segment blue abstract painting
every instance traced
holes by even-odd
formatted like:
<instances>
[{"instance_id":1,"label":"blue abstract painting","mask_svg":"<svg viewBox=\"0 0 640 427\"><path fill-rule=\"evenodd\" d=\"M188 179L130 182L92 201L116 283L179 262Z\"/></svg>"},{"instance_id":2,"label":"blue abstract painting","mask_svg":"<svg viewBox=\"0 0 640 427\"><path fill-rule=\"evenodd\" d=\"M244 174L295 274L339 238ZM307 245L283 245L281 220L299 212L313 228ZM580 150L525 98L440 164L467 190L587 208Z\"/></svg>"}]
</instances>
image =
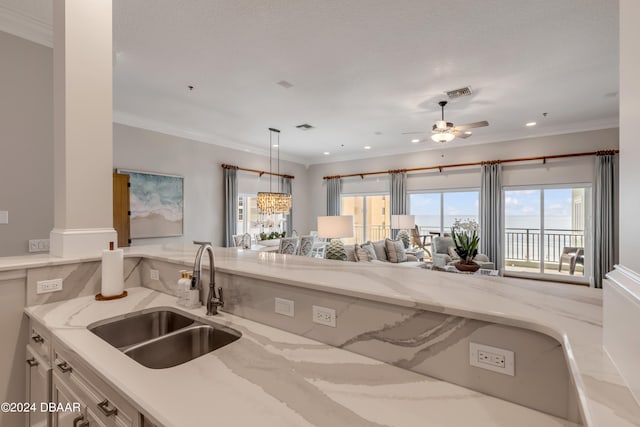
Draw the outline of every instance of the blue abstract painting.
<instances>
[{"instance_id":1,"label":"blue abstract painting","mask_svg":"<svg viewBox=\"0 0 640 427\"><path fill-rule=\"evenodd\" d=\"M178 176L123 170L117 172L130 175L130 232L131 238L147 238L181 236L183 232L183 177Z\"/></svg>"}]
</instances>

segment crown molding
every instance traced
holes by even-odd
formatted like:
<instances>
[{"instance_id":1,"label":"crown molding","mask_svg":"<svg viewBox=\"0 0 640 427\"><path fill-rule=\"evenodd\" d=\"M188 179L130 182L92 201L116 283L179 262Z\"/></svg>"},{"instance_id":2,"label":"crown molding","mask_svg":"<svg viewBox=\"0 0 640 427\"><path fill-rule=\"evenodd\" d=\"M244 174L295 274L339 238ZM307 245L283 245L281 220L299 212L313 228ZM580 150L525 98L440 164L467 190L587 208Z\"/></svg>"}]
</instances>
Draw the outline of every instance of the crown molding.
<instances>
[{"instance_id":1,"label":"crown molding","mask_svg":"<svg viewBox=\"0 0 640 427\"><path fill-rule=\"evenodd\" d=\"M0 4L0 30L44 46L53 47L53 28L51 24L20 12Z\"/></svg>"},{"instance_id":2,"label":"crown molding","mask_svg":"<svg viewBox=\"0 0 640 427\"><path fill-rule=\"evenodd\" d=\"M153 120L120 111L114 109L113 114L113 122L124 125L148 130L192 140L197 142L201 142L226 148L241 152L254 154L269 157L269 151L250 145L235 141L224 142L222 137L195 131L178 128L165 123L161 123ZM307 166L306 159L280 153L280 159Z\"/></svg>"}]
</instances>

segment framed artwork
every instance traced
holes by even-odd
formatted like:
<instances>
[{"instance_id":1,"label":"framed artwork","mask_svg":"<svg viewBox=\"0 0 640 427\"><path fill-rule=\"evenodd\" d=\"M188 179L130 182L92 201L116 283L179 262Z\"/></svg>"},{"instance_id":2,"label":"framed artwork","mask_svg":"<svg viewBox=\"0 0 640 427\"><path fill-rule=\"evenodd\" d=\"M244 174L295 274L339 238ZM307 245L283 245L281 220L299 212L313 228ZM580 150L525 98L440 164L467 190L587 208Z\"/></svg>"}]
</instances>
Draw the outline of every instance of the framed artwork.
<instances>
[{"instance_id":1,"label":"framed artwork","mask_svg":"<svg viewBox=\"0 0 640 427\"><path fill-rule=\"evenodd\" d=\"M128 174L130 178L130 235L131 239L140 238L173 237L183 235L183 220L184 192L183 177L172 175L118 169L117 172L121 174Z\"/></svg>"}]
</instances>

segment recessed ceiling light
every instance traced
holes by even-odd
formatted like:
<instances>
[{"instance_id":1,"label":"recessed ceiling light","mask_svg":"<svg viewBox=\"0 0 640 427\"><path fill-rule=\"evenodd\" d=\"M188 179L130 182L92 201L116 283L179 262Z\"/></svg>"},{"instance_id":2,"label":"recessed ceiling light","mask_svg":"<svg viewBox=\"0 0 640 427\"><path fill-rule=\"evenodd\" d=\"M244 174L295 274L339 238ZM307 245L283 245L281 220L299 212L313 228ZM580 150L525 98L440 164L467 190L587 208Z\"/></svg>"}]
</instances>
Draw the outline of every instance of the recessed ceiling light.
<instances>
[{"instance_id":1,"label":"recessed ceiling light","mask_svg":"<svg viewBox=\"0 0 640 427\"><path fill-rule=\"evenodd\" d=\"M364 146L364 149L367 150L371 149L371 146Z\"/></svg>"},{"instance_id":2,"label":"recessed ceiling light","mask_svg":"<svg viewBox=\"0 0 640 427\"><path fill-rule=\"evenodd\" d=\"M279 144L274 144L271 146L275 148L279 147Z\"/></svg>"},{"instance_id":3,"label":"recessed ceiling light","mask_svg":"<svg viewBox=\"0 0 640 427\"><path fill-rule=\"evenodd\" d=\"M465 131L464 134L469 135L473 134L472 133L472 131Z\"/></svg>"},{"instance_id":4,"label":"recessed ceiling light","mask_svg":"<svg viewBox=\"0 0 640 427\"><path fill-rule=\"evenodd\" d=\"M322 153L325 155L330 155L330 152L326 151Z\"/></svg>"},{"instance_id":5,"label":"recessed ceiling light","mask_svg":"<svg viewBox=\"0 0 640 427\"><path fill-rule=\"evenodd\" d=\"M529 122L525 124L527 125L525 126L530 127L534 126L538 123L534 122Z\"/></svg>"},{"instance_id":6,"label":"recessed ceiling light","mask_svg":"<svg viewBox=\"0 0 640 427\"><path fill-rule=\"evenodd\" d=\"M416 143L420 142L420 139L412 139L411 141L412 143Z\"/></svg>"}]
</instances>

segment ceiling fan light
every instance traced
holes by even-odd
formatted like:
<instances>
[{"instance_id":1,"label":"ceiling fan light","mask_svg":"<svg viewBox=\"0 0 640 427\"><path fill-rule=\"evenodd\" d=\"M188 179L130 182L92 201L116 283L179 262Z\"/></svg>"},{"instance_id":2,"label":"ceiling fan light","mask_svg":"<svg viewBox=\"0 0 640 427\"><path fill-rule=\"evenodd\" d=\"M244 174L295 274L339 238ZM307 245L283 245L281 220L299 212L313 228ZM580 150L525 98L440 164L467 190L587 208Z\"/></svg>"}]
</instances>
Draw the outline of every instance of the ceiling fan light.
<instances>
[{"instance_id":1,"label":"ceiling fan light","mask_svg":"<svg viewBox=\"0 0 640 427\"><path fill-rule=\"evenodd\" d=\"M438 129L443 129L441 130L447 129L447 122L444 120L439 120L435 122L435 128Z\"/></svg>"},{"instance_id":2,"label":"ceiling fan light","mask_svg":"<svg viewBox=\"0 0 640 427\"><path fill-rule=\"evenodd\" d=\"M451 141L455 138L455 135L451 133L447 132L443 132L439 133L434 133L431 137L431 138L434 142L441 143L447 143Z\"/></svg>"}]
</instances>

